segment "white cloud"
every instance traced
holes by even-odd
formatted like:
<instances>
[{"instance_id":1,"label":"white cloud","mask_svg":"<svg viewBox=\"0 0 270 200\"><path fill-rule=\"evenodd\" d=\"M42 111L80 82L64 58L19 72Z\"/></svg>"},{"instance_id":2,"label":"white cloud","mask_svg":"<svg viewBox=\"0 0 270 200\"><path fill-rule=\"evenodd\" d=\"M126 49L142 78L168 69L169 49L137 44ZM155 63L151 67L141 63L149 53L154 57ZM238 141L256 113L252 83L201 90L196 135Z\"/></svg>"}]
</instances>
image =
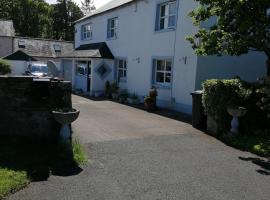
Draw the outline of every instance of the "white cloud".
<instances>
[{"instance_id":1,"label":"white cloud","mask_svg":"<svg viewBox=\"0 0 270 200\"><path fill-rule=\"evenodd\" d=\"M102 6L112 0L94 0L94 5L95 3L96 8L98 8ZM51 4L56 3L57 0L45 0L49 3L53 3ZM79 5L81 5L81 1L83 0L71 0L73 1Z\"/></svg>"}]
</instances>

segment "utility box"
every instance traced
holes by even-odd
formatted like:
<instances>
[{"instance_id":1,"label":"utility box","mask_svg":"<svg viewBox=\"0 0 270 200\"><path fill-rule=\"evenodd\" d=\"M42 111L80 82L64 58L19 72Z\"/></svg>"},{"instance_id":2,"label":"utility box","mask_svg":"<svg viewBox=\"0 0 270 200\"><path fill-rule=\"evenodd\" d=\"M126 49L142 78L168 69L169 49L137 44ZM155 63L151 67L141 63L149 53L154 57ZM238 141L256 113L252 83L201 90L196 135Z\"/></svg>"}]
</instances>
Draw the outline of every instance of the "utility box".
<instances>
[{"instance_id":1,"label":"utility box","mask_svg":"<svg viewBox=\"0 0 270 200\"><path fill-rule=\"evenodd\" d=\"M205 130L207 126L207 117L204 112L204 109L202 103L202 96L203 92L200 90L199 90L191 93L192 97L192 126L195 128Z\"/></svg>"}]
</instances>

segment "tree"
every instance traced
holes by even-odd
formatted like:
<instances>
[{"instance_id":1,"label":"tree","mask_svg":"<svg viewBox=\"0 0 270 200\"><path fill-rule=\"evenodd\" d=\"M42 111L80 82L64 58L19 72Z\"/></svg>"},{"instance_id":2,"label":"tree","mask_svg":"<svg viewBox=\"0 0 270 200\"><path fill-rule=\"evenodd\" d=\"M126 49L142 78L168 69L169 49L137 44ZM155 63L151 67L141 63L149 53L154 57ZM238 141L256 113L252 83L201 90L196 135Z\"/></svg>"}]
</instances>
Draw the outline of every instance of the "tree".
<instances>
[{"instance_id":1,"label":"tree","mask_svg":"<svg viewBox=\"0 0 270 200\"><path fill-rule=\"evenodd\" d=\"M94 5L94 0L83 0L85 1L81 1L82 6L81 9L83 11L84 15L89 15L92 11L96 10L96 7Z\"/></svg>"},{"instance_id":2,"label":"tree","mask_svg":"<svg viewBox=\"0 0 270 200\"><path fill-rule=\"evenodd\" d=\"M74 38L74 25L73 23L77 20L83 17L83 13L80 9L79 6L70 0L58 0L58 3L54 5L53 18L53 24L54 36L57 40L61 38L65 40L73 40Z\"/></svg>"},{"instance_id":3,"label":"tree","mask_svg":"<svg viewBox=\"0 0 270 200\"><path fill-rule=\"evenodd\" d=\"M245 54L251 51L255 51L264 52L268 58L267 63L267 76L270 77L270 0L194 0L200 3L200 6L194 10L189 14L193 19L195 25L200 27L195 35L187 37L198 55L219 55L227 54L233 56L238 56L242 54ZM216 17L216 23L212 25L209 29L203 28L200 26L201 22L205 22L213 17Z\"/></svg>"},{"instance_id":4,"label":"tree","mask_svg":"<svg viewBox=\"0 0 270 200\"><path fill-rule=\"evenodd\" d=\"M12 20L17 34L22 36L35 37L41 37L48 38L52 37L52 17L51 19L52 11L52 7L43 0L0 0L0 19Z\"/></svg>"},{"instance_id":5,"label":"tree","mask_svg":"<svg viewBox=\"0 0 270 200\"><path fill-rule=\"evenodd\" d=\"M0 75L3 75L11 73L11 68L10 64L6 61L2 59L0 59Z\"/></svg>"}]
</instances>

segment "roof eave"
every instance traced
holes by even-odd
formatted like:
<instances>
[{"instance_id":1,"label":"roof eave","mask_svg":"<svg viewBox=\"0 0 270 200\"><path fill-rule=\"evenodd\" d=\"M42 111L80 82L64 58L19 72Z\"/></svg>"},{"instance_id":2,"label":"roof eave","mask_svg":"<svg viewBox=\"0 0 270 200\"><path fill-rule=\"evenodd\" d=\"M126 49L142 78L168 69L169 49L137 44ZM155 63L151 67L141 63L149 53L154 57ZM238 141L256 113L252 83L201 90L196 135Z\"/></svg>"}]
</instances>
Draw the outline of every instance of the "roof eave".
<instances>
[{"instance_id":1,"label":"roof eave","mask_svg":"<svg viewBox=\"0 0 270 200\"><path fill-rule=\"evenodd\" d=\"M84 18L82 18L74 22L74 24L84 21L96 16L104 14L108 12L110 12L114 10L129 4L135 3L134 2L138 0L133 0L135 1L131 1L120 5L110 9L106 10L102 12L91 15L87 17L87 16Z\"/></svg>"}]
</instances>

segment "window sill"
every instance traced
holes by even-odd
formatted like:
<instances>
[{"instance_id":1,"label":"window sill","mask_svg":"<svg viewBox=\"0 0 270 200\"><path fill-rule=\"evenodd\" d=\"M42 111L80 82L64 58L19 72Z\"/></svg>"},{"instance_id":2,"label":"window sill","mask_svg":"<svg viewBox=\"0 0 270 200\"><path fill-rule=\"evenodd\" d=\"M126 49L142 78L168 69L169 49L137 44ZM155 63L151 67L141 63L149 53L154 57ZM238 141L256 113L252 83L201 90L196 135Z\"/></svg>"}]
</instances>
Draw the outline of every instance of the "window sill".
<instances>
[{"instance_id":1,"label":"window sill","mask_svg":"<svg viewBox=\"0 0 270 200\"><path fill-rule=\"evenodd\" d=\"M83 38L79 39L83 42L84 41L89 41L93 39L93 37L88 38L82 39Z\"/></svg>"},{"instance_id":2,"label":"window sill","mask_svg":"<svg viewBox=\"0 0 270 200\"><path fill-rule=\"evenodd\" d=\"M111 38L106 38L107 41L114 40L118 39L116 38L118 37L113 37Z\"/></svg>"},{"instance_id":3,"label":"window sill","mask_svg":"<svg viewBox=\"0 0 270 200\"><path fill-rule=\"evenodd\" d=\"M174 28L170 28L158 30L155 30L155 33L162 33L167 32L176 31L176 30L175 26Z\"/></svg>"},{"instance_id":4,"label":"window sill","mask_svg":"<svg viewBox=\"0 0 270 200\"><path fill-rule=\"evenodd\" d=\"M152 86L158 89L167 89L168 90L172 88L171 85L165 85L154 83L156 84L152 84Z\"/></svg>"},{"instance_id":5,"label":"window sill","mask_svg":"<svg viewBox=\"0 0 270 200\"><path fill-rule=\"evenodd\" d=\"M127 82L127 78L120 78L119 83L126 83Z\"/></svg>"}]
</instances>

